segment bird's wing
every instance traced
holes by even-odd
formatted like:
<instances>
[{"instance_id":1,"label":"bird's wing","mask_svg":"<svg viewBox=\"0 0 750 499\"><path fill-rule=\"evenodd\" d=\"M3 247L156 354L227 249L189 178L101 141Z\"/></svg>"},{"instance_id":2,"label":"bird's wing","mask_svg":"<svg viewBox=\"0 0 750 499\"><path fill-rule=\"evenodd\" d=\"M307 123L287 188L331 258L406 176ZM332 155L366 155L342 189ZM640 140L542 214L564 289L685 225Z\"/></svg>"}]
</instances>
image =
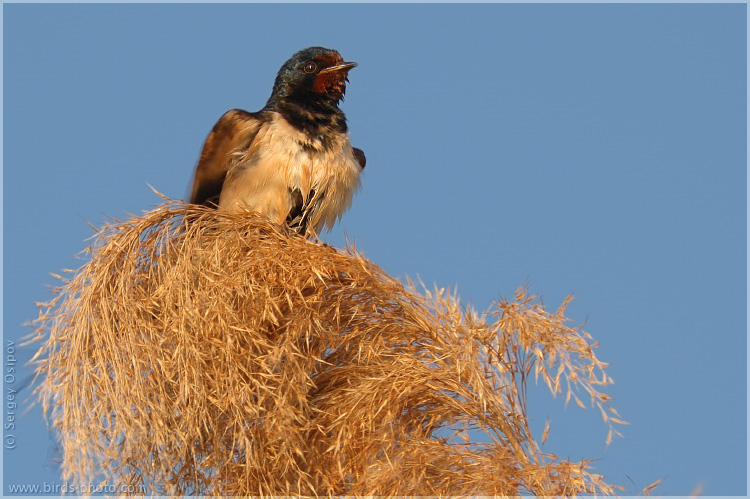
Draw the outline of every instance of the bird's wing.
<instances>
[{"instance_id":1,"label":"bird's wing","mask_svg":"<svg viewBox=\"0 0 750 499\"><path fill-rule=\"evenodd\" d=\"M256 114L237 109L233 109L224 114L215 125L206 140L195 173L191 191L190 204L213 204L218 205L218 198L234 153L246 149L254 139L261 125L261 121Z\"/></svg>"},{"instance_id":2,"label":"bird's wing","mask_svg":"<svg viewBox=\"0 0 750 499\"><path fill-rule=\"evenodd\" d=\"M361 168L364 169L366 165L366 158L364 153L361 149L355 148L353 148L353 153Z\"/></svg>"}]
</instances>

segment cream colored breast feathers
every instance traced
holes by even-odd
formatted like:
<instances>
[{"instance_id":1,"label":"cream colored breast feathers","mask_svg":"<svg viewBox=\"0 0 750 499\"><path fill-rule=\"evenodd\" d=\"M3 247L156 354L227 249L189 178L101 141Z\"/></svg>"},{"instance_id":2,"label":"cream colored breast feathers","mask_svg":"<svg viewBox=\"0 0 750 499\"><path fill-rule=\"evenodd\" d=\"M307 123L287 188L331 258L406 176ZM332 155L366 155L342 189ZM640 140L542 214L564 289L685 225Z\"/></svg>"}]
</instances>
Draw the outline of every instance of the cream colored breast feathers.
<instances>
[{"instance_id":1,"label":"cream colored breast feathers","mask_svg":"<svg viewBox=\"0 0 750 499\"><path fill-rule=\"evenodd\" d=\"M227 174L219 201L219 208L235 212L250 210L259 212L274 222L280 224L284 223L301 195L303 203L308 213L309 226L318 232L325 226L330 230L350 205L354 194L360 185L359 177L361 169L355 157L347 135L339 133L332 143L326 145L289 125L283 117L277 116L264 124L247 150L237 153Z\"/></svg>"}]
</instances>

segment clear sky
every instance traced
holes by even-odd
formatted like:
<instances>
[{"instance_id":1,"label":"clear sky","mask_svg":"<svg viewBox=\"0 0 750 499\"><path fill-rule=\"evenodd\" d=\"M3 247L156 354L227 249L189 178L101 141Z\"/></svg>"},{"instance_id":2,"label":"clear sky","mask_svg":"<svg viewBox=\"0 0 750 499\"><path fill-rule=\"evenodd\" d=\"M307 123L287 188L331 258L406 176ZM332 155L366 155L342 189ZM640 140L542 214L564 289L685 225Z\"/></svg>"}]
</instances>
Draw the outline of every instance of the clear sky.
<instances>
[{"instance_id":1,"label":"clear sky","mask_svg":"<svg viewBox=\"0 0 750 499\"><path fill-rule=\"evenodd\" d=\"M611 364L613 405L631 424L606 448L606 428L595 411L548 401L542 389L533 392L529 411L539 430L549 416L553 426L544 450L575 460L589 457L609 482L624 485L633 494L661 477L660 495L688 494L701 485L705 495L745 495L747 482L746 201L747 17L745 4L702 4L252 5L3 5L3 125L4 347L31 331L19 325L36 316L35 302L49 298L50 272L82 264L72 257L86 246L92 224L150 209L160 202L146 184L173 198L185 196L203 140L223 111L237 107L252 111L263 107L280 64L302 47L321 45L339 50L346 60L357 61L344 104L353 144L367 152L367 169L352 208L326 241L341 247L347 235L365 255L393 275L420 277L425 283L453 288L479 310L525 283L553 309L571 292L576 296L567 313L601 343L597 356ZM53 442L37 407L15 421L13 450L4 449L4 493L10 484L61 484ZM16 358L27 360L32 352L17 350ZM22 374L4 389L21 386Z\"/></svg>"}]
</instances>

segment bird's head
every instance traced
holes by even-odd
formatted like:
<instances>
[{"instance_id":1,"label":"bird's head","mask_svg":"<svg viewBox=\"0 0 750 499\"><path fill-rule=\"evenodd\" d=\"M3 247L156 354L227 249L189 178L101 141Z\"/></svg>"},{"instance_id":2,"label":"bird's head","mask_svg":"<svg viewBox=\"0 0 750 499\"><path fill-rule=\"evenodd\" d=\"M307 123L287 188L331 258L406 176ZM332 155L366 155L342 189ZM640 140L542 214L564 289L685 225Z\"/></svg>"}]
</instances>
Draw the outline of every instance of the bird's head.
<instances>
[{"instance_id":1,"label":"bird's head","mask_svg":"<svg viewBox=\"0 0 750 499\"><path fill-rule=\"evenodd\" d=\"M348 71L357 65L355 62L345 62L340 54L336 51L320 47L312 47L300 51L293 55L281 68L276 79L269 104L284 98L296 98L300 100L325 101L336 104L343 98L348 80Z\"/></svg>"}]
</instances>

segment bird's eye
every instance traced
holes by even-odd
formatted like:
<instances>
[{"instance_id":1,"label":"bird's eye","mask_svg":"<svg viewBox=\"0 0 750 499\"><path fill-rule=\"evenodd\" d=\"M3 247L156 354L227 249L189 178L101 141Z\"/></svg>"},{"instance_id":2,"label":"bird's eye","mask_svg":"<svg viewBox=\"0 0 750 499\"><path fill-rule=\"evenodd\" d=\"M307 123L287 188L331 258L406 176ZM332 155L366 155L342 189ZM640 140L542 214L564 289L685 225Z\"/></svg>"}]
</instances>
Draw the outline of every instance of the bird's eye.
<instances>
[{"instance_id":1,"label":"bird's eye","mask_svg":"<svg viewBox=\"0 0 750 499\"><path fill-rule=\"evenodd\" d=\"M303 67L303 71L307 73L313 73L316 71L317 67L315 63L311 61L307 61Z\"/></svg>"}]
</instances>

